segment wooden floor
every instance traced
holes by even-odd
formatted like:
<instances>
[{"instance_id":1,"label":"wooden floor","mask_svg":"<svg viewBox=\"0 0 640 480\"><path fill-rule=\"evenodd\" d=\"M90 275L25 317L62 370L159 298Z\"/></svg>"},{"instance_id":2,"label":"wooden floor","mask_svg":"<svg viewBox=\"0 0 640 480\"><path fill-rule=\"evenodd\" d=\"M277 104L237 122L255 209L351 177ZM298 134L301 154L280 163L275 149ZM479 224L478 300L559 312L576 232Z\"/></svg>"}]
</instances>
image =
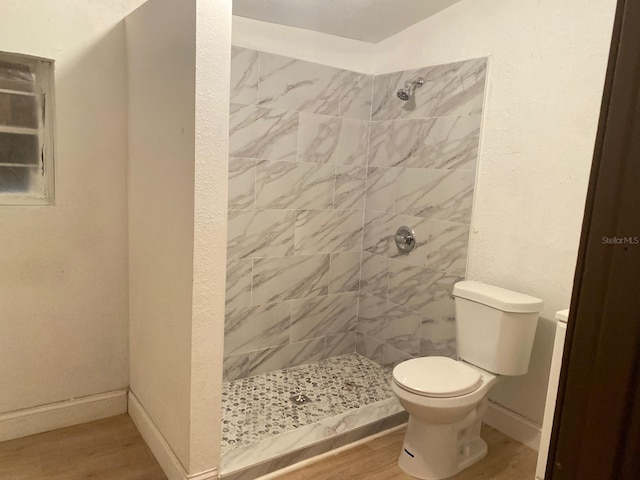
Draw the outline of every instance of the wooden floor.
<instances>
[{"instance_id":1,"label":"wooden floor","mask_svg":"<svg viewBox=\"0 0 640 480\"><path fill-rule=\"evenodd\" d=\"M404 429L378 438L303 468L278 477L278 480L311 480L324 479L347 480L412 480L412 477L406 475L399 469L397 462L404 434ZM535 476L535 469L537 458L537 452L513 440L490 427L483 426L482 437L488 444L489 452L487 457L451 479L456 480L477 480L481 479L502 480L533 480Z\"/></svg>"},{"instance_id":2,"label":"wooden floor","mask_svg":"<svg viewBox=\"0 0 640 480\"><path fill-rule=\"evenodd\" d=\"M103 420L1 443L0 444L0 480L166 480L165 476L138 432L129 416L122 415Z\"/></svg>"},{"instance_id":3,"label":"wooden floor","mask_svg":"<svg viewBox=\"0 0 640 480\"><path fill-rule=\"evenodd\" d=\"M128 416L123 415L108 419L6 442L0 444L0 480L167 480ZM398 469L397 460L404 432L399 430L295 471L280 476L278 480L412 480ZM453 478L457 480L485 479L498 480L530 480L534 478L536 452L512 440L493 429L485 426L482 435L489 447L489 453L487 457L462 473Z\"/></svg>"}]
</instances>

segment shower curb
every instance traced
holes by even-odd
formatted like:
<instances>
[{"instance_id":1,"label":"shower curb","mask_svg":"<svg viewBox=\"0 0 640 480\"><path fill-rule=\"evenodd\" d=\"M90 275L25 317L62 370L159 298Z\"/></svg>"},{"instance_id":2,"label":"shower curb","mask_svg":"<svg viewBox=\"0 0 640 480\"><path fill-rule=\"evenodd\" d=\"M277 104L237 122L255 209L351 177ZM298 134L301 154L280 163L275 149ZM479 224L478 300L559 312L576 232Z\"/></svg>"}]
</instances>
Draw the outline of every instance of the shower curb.
<instances>
[{"instance_id":1,"label":"shower curb","mask_svg":"<svg viewBox=\"0 0 640 480\"><path fill-rule=\"evenodd\" d=\"M326 438L301 448L272 457L257 464L238 469L230 472L225 472L220 475L221 480L245 480L249 478L258 478L288 467L300 462L331 451L339 449L370 436L380 433L406 423L408 416L406 412L402 411L381 419Z\"/></svg>"}]
</instances>

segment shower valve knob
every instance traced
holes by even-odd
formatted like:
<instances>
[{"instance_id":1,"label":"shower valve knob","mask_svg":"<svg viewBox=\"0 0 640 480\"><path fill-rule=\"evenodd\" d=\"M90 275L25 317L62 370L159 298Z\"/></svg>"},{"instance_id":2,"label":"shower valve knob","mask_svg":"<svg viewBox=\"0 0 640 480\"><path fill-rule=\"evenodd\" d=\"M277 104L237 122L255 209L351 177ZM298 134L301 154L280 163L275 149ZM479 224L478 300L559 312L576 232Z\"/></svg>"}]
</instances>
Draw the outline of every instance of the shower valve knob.
<instances>
[{"instance_id":1,"label":"shower valve knob","mask_svg":"<svg viewBox=\"0 0 640 480\"><path fill-rule=\"evenodd\" d=\"M401 253L409 253L415 248L416 244L416 240L414 231L410 228L406 226L402 226L396 231L395 238L395 242L398 249Z\"/></svg>"}]
</instances>

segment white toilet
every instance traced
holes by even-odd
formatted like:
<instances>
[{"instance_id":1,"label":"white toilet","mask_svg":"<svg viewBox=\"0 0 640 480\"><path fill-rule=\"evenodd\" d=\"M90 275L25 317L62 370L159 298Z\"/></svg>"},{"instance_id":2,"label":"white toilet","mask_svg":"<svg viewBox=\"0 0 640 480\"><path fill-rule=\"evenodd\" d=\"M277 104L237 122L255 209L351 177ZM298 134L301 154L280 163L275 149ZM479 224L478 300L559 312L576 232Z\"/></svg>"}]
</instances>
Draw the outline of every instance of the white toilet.
<instances>
[{"instance_id":1,"label":"white toilet","mask_svg":"<svg viewBox=\"0 0 640 480\"><path fill-rule=\"evenodd\" d=\"M487 452L487 445L480 437L481 420L486 408L489 389L504 375L511 376L522 375L527 372L538 319L543 303L540 299L494 286L472 281L461 281L454 286L453 293L455 300L458 361L445 357L425 357L408 360L397 365L393 371L392 389L410 416L398 465L406 473L419 479L432 480L451 477L484 457Z\"/></svg>"}]
</instances>

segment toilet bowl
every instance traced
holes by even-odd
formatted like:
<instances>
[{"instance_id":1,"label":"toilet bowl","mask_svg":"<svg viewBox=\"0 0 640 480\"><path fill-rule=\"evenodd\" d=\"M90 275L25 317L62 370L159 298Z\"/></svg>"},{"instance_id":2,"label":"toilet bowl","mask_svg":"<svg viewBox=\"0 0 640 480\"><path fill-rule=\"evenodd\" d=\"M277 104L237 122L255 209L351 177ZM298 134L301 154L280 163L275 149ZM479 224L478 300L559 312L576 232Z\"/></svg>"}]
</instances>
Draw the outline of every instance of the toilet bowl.
<instances>
[{"instance_id":1,"label":"toilet bowl","mask_svg":"<svg viewBox=\"0 0 640 480\"><path fill-rule=\"evenodd\" d=\"M480 437L481 419L485 409L489 389L498 381L498 377L471 365L445 357L423 357L404 362L394 369L391 388L410 417L399 461L400 468L406 473L420 479L438 479L450 477L485 456L487 452L486 444ZM435 379L423 373L436 370L438 374ZM430 383L416 381L417 379L432 380ZM447 375L446 379L440 378Z\"/></svg>"},{"instance_id":2,"label":"toilet bowl","mask_svg":"<svg viewBox=\"0 0 640 480\"><path fill-rule=\"evenodd\" d=\"M487 406L487 399L490 388L499 381L500 375L521 375L526 373L542 301L537 298L477 282L464 281L453 286L456 308L456 324L459 360L436 356L411 359L394 367L391 387L403 407L410 415L398 464L405 473L422 480L439 480L453 476L487 455L487 446L480 436L482 418Z\"/></svg>"}]
</instances>

